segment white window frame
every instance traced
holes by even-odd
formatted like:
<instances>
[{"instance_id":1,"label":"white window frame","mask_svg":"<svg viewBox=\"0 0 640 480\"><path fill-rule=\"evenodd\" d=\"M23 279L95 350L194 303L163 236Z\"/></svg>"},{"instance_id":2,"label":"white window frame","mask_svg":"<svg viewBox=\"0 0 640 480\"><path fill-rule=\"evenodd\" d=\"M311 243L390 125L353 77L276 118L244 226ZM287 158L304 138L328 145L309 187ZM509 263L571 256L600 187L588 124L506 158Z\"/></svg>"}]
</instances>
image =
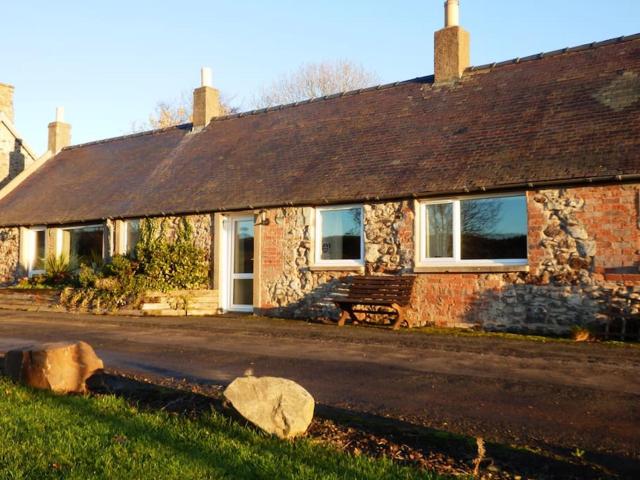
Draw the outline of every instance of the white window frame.
<instances>
[{"instance_id":1,"label":"white window frame","mask_svg":"<svg viewBox=\"0 0 640 480\"><path fill-rule=\"evenodd\" d=\"M47 228L45 226L28 227L27 234L26 250L27 268L28 276L31 277L35 275L40 275L46 273L46 269L34 270L33 268L36 258L37 243L36 238L37 232L44 232L45 238L45 259L48 248Z\"/></svg>"},{"instance_id":2,"label":"white window frame","mask_svg":"<svg viewBox=\"0 0 640 480\"><path fill-rule=\"evenodd\" d=\"M343 205L323 207L316 207L315 210L314 261L314 266L325 267L362 267L365 263L365 250L364 227L364 209L362 204L353 204L349 205ZM360 259L354 259L322 260L322 212L354 209L359 208L361 212L360 247Z\"/></svg>"},{"instance_id":3,"label":"white window frame","mask_svg":"<svg viewBox=\"0 0 640 480\"><path fill-rule=\"evenodd\" d=\"M449 197L440 199L428 200L422 200L418 202L419 208L416 232L418 238L415 244L419 247L418 267L495 267L528 266L528 258L518 259L502 259L462 260L461 255L461 201L494 198L522 197L526 200L526 194L522 192L514 192L512 193ZM453 257L443 258L426 258L427 224L427 205L452 203L453 226ZM528 224L528 217L525 222Z\"/></svg>"}]
</instances>

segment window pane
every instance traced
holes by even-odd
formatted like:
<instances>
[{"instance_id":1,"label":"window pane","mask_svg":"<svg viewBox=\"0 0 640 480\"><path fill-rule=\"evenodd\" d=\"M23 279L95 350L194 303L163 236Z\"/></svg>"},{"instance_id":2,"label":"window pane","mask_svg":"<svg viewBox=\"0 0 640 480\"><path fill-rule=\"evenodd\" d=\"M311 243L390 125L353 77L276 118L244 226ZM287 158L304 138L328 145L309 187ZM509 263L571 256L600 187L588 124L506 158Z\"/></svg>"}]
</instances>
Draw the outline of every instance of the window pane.
<instances>
[{"instance_id":1,"label":"window pane","mask_svg":"<svg viewBox=\"0 0 640 480\"><path fill-rule=\"evenodd\" d=\"M64 231L64 251L66 252L71 263L76 265L85 264L90 264L101 260L103 255L103 226L96 226L94 227L86 227L79 229L72 229Z\"/></svg>"},{"instance_id":2,"label":"window pane","mask_svg":"<svg viewBox=\"0 0 640 480\"><path fill-rule=\"evenodd\" d=\"M322 230L321 235L322 241L321 246L322 250L321 255L321 260L358 260L362 259L361 250L362 220L362 210L359 206L355 208L335 210L325 210L320 212Z\"/></svg>"},{"instance_id":3,"label":"window pane","mask_svg":"<svg viewBox=\"0 0 640 480\"><path fill-rule=\"evenodd\" d=\"M138 242L140 235L140 220L130 220L126 222L126 236L127 254L134 255L135 257L136 246Z\"/></svg>"},{"instance_id":4,"label":"window pane","mask_svg":"<svg viewBox=\"0 0 640 480\"><path fill-rule=\"evenodd\" d=\"M253 279L233 279L233 305L253 305Z\"/></svg>"},{"instance_id":5,"label":"window pane","mask_svg":"<svg viewBox=\"0 0 640 480\"><path fill-rule=\"evenodd\" d=\"M426 205L426 250L425 254L426 258L453 258L453 203L443 203L441 204L434 204Z\"/></svg>"},{"instance_id":6,"label":"window pane","mask_svg":"<svg viewBox=\"0 0 640 480\"><path fill-rule=\"evenodd\" d=\"M254 221L251 219L234 222L234 273L253 273L254 236Z\"/></svg>"},{"instance_id":7,"label":"window pane","mask_svg":"<svg viewBox=\"0 0 640 480\"><path fill-rule=\"evenodd\" d=\"M527 217L526 200L524 196L496 198L467 200L461 201L461 256L462 260L495 259L527 259Z\"/></svg>"},{"instance_id":8,"label":"window pane","mask_svg":"<svg viewBox=\"0 0 640 480\"><path fill-rule=\"evenodd\" d=\"M35 249L32 269L38 271L45 270L46 246L46 230L39 230L34 232L35 234Z\"/></svg>"}]
</instances>

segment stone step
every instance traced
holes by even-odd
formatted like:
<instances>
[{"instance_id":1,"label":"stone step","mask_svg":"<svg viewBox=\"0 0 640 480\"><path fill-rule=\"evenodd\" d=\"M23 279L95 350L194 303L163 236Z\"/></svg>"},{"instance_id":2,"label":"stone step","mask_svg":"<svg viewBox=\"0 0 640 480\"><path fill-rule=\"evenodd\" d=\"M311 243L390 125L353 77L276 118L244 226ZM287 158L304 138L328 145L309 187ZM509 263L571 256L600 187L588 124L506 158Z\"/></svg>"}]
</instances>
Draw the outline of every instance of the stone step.
<instances>
[{"instance_id":1,"label":"stone step","mask_svg":"<svg viewBox=\"0 0 640 480\"><path fill-rule=\"evenodd\" d=\"M54 294L40 294L18 293L0 293L0 298L5 299L13 299L11 298L20 299L47 299L56 298L60 295L56 293Z\"/></svg>"},{"instance_id":2,"label":"stone step","mask_svg":"<svg viewBox=\"0 0 640 480\"><path fill-rule=\"evenodd\" d=\"M218 314L218 313L217 309L211 310L206 310L202 309L204 310L190 310L187 312L187 316L214 316Z\"/></svg>"},{"instance_id":3,"label":"stone step","mask_svg":"<svg viewBox=\"0 0 640 480\"><path fill-rule=\"evenodd\" d=\"M218 306L218 302L206 302L190 303L192 302L188 303L186 307L189 308L217 308Z\"/></svg>"},{"instance_id":4,"label":"stone step","mask_svg":"<svg viewBox=\"0 0 640 480\"><path fill-rule=\"evenodd\" d=\"M173 308L168 303L160 302L156 302L154 303L143 303L140 308L144 311L151 310L149 311L162 310L169 310Z\"/></svg>"},{"instance_id":5,"label":"stone step","mask_svg":"<svg viewBox=\"0 0 640 480\"><path fill-rule=\"evenodd\" d=\"M59 309L58 305L40 304L21 304L5 303L0 304L0 309L5 310L30 311L58 311Z\"/></svg>"},{"instance_id":6,"label":"stone step","mask_svg":"<svg viewBox=\"0 0 640 480\"><path fill-rule=\"evenodd\" d=\"M184 310L162 309L158 309L156 310L147 310L143 311L143 315L146 316L171 317L188 316Z\"/></svg>"},{"instance_id":7,"label":"stone step","mask_svg":"<svg viewBox=\"0 0 640 480\"><path fill-rule=\"evenodd\" d=\"M26 299L0 298L0 305L6 304L25 305L53 305L57 304L57 300L49 299Z\"/></svg>"}]
</instances>

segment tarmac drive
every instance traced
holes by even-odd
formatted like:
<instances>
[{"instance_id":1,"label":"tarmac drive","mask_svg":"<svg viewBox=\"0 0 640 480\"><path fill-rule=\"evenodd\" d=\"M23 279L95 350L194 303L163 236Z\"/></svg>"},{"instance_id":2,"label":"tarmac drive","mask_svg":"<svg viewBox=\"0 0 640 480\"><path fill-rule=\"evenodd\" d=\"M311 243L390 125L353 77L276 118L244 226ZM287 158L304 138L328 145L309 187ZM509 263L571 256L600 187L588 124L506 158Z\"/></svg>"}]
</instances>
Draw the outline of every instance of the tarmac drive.
<instances>
[{"instance_id":1,"label":"tarmac drive","mask_svg":"<svg viewBox=\"0 0 640 480\"><path fill-rule=\"evenodd\" d=\"M206 318L164 318L97 316L60 313L37 313L0 310L0 352L38 341L84 340L93 346L108 368L140 373L190 379L196 382L226 384L249 369L256 375L282 376L295 380L309 390L318 403L395 418L451 432L483 437L487 440L550 448L579 448L591 453L640 459L640 348L633 346L582 344L446 335L362 327L346 327L246 316L229 316Z\"/></svg>"}]
</instances>

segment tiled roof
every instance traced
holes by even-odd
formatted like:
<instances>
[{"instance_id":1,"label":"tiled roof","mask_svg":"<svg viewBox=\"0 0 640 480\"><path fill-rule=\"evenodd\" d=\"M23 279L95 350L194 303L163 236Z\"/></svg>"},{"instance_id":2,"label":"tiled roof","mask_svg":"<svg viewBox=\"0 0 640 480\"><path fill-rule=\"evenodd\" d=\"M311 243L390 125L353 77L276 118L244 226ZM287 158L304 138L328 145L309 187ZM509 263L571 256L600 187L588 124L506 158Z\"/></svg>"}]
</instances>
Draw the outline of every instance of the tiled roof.
<instances>
[{"instance_id":1,"label":"tiled roof","mask_svg":"<svg viewBox=\"0 0 640 480\"><path fill-rule=\"evenodd\" d=\"M315 100L215 119L201 132L191 133L189 125L81 145L63 150L0 202L0 225L72 223L107 218L230 210L294 204L307 205L515 188L544 184L631 179L640 174L640 35L469 69L461 81L452 85L434 85L432 76Z\"/></svg>"}]
</instances>

